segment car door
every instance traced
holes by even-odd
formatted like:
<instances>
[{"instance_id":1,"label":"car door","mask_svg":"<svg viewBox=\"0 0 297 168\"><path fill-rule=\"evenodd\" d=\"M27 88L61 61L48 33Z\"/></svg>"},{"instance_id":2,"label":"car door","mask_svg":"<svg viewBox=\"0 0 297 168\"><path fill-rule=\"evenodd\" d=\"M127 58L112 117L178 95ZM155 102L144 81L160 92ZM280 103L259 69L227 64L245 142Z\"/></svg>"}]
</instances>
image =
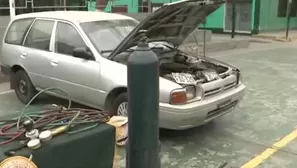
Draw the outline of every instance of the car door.
<instances>
[{"instance_id":1,"label":"car door","mask_svg":"<svg viewBox=\"0 0 297 168\"><path fill-rule=\"evenodd\" d=\"M60 87L68 93L71 97L73 99L82 103L90 105L95 106L102 104L103 100L98 100L98 97L103 93L99 90L98 90L100 82L100 66L99 62L95 61L95 58L89 59L78 58L73 56L73 50L76 48L85 48L88 46L85 41L82 37L75 25L69 22L58 21L55 32L54 43L54 51L56 54L52 57L51 64L51 76L55 81L56 86Z\"/></svg>"},{"instance_id":2,"label":"car door","mask_svg":"<svg viewBox=\"0 0 297 168\"><path fill-rule=\"evenodd\" d=\"M21 50L20 57L20 61L22 65L26 70L35 86L35 87L40 88L46 88L52 86L52 81L50 78L50 68L49 64L51 55L53 55L52 46L51 44L52 34L55 22L54 20L46 19L36 19L32 25L25 38L23 44L24 47Z\"/></svg>"}]
</instances>

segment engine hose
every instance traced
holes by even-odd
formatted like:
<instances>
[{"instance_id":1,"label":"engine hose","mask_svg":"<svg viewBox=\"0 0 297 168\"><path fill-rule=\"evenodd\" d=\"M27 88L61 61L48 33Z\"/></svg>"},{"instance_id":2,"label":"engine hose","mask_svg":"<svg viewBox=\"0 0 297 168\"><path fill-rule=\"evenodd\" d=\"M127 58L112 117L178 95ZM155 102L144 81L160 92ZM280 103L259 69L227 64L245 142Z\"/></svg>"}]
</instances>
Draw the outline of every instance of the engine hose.
<instances>
[{"instance_id":1,"label":"engine hose","mask_svg":"<svg viewBox=\"0 0 297 168\"><path fill-rule=\"evenodd\" d=\"M68 100L68 108L72 107L71 106L71 99L68 93L62 89L53 87L52 87L42 90L33 97L27 104L21 112L20 116L18 118L17 125L17 129L19 129L20 120L21 120L25 112L25 111L38 96L46 92L47 91L54 90L58 90L62 92L67 96ZM25 115L25 117L29 118L28 117L28 116Z\"/></svg>"},{"instance_id":2,"label":"engine hose","mask_svg":"<svg viewBox=\"0 0 297 168\"><path fill-rule=\"evenodd\" d=\"M9 120L0 120L0 139L4 139L4 141L0 142L0 146L10 143L16 140L21 140L26 139L25 135L26 129L22 126L20 126L20 122L25 118L30 119L34 124L34 128L42 130L46 130L51 129L62 126L66 126L66 133L72 134L90 129L95 127L101 123L105 123L109 121L110 117L109 117L108 113L101 110L86 109L80 108L71 108L71 101L69 97L66 92L58 88L49 88L39 92L38 94L34 96L21 112L21 114L16 118ZM29 113L25 114L26 110L33 101L35 99L41 94L49 90L60 90L66 94L69 100L68 108L63 108L63 107L53 110L47 110L39 112ZM82 125L89 124L92 125L85 126L79 130L69 131L69 128L78 125Z\"/></svg>"}]
</instances>

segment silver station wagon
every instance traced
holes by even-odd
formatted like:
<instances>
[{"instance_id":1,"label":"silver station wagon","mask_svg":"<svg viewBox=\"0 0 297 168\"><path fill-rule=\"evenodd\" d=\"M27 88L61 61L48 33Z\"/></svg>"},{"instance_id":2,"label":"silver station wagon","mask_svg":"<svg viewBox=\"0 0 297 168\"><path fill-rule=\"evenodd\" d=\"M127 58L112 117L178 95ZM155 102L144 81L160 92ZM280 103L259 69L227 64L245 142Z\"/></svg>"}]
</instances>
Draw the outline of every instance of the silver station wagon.
<instances>
[{"instance_id":1,"label":"silver station wagon","mask_svg":"<svg viewBox=\"0 0 297 168\"><path fill-rule=\"evenodd\" d=\"M180 130L195 127L204 124L233 110L244 95L245 86L241 81L241 75L238 69L226 63L213 59L189 55L178 49L185 39L213 12L221 6L224 2L212 1L206 3L195 0L186 0L165 5L154 12L141 22L127 16L119 14L102 12L72 11L63 11L41 12L17 15L10 21L2 42L0 59L2 72L10 77L11 89L14 89L17 96L21 102L26 103L40 90L52 87L57 87L66 91L73 101L94 108L106 109L111 116L118 115L127 115L127 68L126 63L129 56L135 49L139 40L138 31L145 30L149 45L159 58L160 66L160 84L159 109L160 127L163 128ZM47 93L58 97L65 98L62 93L54 91ZM140 85L143 80L139 79Z\"/></svg>"}]
</instances>

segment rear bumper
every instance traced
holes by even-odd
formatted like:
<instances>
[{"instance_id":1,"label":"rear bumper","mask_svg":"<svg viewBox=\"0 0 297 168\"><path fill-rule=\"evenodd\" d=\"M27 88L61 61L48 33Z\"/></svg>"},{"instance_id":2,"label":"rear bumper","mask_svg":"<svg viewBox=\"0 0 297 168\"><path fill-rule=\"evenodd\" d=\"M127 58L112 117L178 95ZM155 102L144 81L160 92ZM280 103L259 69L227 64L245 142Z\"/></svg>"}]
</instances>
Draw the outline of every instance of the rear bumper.
<instances>
[{"instance_id":1,"label":"rear bumper","mask_svg":"<svg viewBox=\"0 0 297 168\"><path fill-rule=\"evenodd\" d=\"M176 105L165 104L165 103L160 104L160 127L169 129L178 130L188 129L202 125L232 111L240 101L244 97L245 85L241 83L238 87L215 96L198 102L194 102L189 104L176 106ZM221 104L224 103L224 106Z\"/></svg>"}]
</instances>

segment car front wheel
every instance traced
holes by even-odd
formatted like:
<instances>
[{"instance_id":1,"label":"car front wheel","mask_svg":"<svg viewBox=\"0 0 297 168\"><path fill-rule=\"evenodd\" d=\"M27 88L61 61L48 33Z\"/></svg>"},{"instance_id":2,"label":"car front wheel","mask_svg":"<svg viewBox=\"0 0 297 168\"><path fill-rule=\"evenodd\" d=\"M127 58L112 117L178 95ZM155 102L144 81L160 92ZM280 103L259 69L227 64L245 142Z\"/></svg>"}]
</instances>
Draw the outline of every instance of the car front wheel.
<instances>
[{"instance_id":1,"label":"car front wheel","mask_svg":"<svg viewBox=\"0 0 297 168\"><path fill-rule=\"evenodd\" d=\"M128 98L127 93L121 93L121 94L117 96L113 103L110 116L128 116Z\"/></svg>"},{"instance_id":2,"label":"car front wheel","mask_svg":"<svg viewBox=\"0 0 297 168\"><path fill-rule=\"evenodd\" d=\"M14 87L15 91L15 92L18 98L21 102L25 104L29 103L29 101L33 98L36 93L36 90L29 77L25 71L24 70L20 70L15 73Z\"/></svg>"}]
</instances>

